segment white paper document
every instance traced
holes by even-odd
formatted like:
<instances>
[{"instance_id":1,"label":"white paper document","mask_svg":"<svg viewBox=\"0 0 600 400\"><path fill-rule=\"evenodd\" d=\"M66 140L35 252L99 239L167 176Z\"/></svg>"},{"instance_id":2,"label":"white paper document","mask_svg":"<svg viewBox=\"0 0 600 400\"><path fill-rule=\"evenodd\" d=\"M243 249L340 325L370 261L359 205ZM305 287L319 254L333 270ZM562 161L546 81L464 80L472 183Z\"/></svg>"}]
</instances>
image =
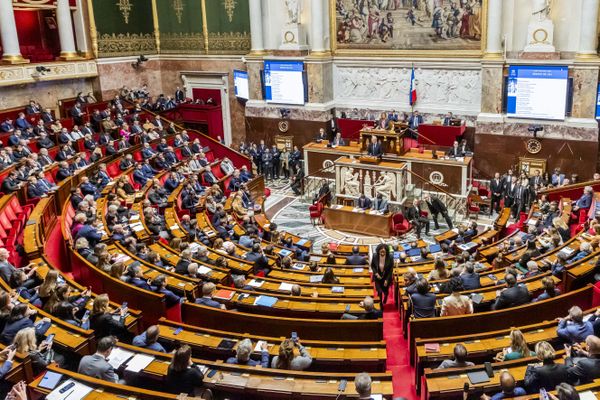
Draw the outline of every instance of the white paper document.
<instances>
[{"instance_id":1,"label":"white paper document","mask_svg":"<svg viewBox=\"0 0 600 400\"><path fill-rule=\"evenodd\" d=\"M135 355L133 352L127 351L117 347L115 347L111 352L110 356L108 358L108 362L113 368L117 369L128 359Z\"/></svg>"},{"instance_id":2,"label":"white paper document","mask_svg":"<svg viewBox=\"0 0 600 400\"><path fill-rule=\"evenodd\" d=\"M149 355L143 354L136 354L127 364L126 371L136 372L135 373L139 372L148 366L154 359L154 357Z\"/></svg>"},{"instance_id":3,"label":"white paper document","mask_svg":"<svg viewBox=\"0 0 600 400\"><path fill-rule=\"evenodd\" d=\"M94 389L79 382L69 379L59 386L46 396L46 400L64 400L68 398L68 400L78 400L82 399ZM67 390L60 394L61 389L72 384L74 384Z\"/></svg>"}]
</instances>

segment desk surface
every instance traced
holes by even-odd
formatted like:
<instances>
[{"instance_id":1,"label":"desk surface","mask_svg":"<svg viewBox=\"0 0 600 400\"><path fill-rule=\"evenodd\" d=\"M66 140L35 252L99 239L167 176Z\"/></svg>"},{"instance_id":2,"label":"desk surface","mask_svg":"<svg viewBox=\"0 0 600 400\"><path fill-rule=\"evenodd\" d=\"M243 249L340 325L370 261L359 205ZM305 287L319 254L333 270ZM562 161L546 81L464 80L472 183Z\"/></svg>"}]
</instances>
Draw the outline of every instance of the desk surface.
<instances>
[{"instance_id":1,"label":"desk surface","mask_svg":"<svg viewBox=\"0 0 600 400\"><path fill-rule=\"evenodd\" d=\"M325 219L325 226L330 229L352 232L364 235L373 235L383 237L390 237L391 226L392 222L392 213L385 214L371 213L371 210L364 211L348 206L335 206L333 207L326 207L323 212Z\"/></svg>"}]
</instances>

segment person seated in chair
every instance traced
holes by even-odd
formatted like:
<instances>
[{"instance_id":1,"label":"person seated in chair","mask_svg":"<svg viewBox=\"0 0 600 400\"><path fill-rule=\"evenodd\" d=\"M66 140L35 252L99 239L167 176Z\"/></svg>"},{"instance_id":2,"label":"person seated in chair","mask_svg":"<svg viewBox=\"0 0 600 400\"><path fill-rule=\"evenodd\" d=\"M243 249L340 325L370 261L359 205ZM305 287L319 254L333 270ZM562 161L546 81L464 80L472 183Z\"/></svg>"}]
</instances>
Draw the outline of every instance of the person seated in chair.
<instances>
[{"instance_id":1,"label":"person seated in chair","mask_svg":"<svg viewBox=\"0 0 600 400\"><path fill-rule=\"evenodd\" d=\"M370 209L372 205L372 202L363 192L360 197L356 200L356 207L361 209L364 210Z\"/></svg>"}]
</instances>

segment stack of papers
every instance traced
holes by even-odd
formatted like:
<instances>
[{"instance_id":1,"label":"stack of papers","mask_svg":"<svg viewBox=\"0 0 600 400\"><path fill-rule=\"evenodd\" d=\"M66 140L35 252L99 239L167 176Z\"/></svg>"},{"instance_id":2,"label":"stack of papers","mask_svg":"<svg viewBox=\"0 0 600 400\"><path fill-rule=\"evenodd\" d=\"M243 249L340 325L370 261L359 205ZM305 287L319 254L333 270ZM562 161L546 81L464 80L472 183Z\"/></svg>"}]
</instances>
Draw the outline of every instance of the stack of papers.
<instances>
[{"instance_id":1,"label":"stack of papers","mask_svg":"<svg viewBox=\"0 0 600 400\"><path fill-rule=\"evenodd\" d=\"M130 358L134 356L134 352L127 351L117 347L114 347L108 359L109 364L115 369L118 369L122 364Z\"/></svg>"},{"instance_id":2,"label":"stack of papers","mask_svg":"<svg viewBox=\"0 0 600 400\"><path fill-rule=\"evenodd\" d=\"M69 379L59 386L46 396L46 400L64 400L68 398L70 400L78 400L84 398L88 394L93 391L93 388L71 379ZM60 393L63 388L69 386L71 387L62 393Z\"/></svg>"},{"instance_id":3,"label":"stack of papers","mask_svg":"<svg viewBox=\"0 0 600 400\"><path fill-rule=\"evenodd\" d=\"M282 282L279 287L278 290L280 291L287 292L291 292L293 285L289 283L283 282Z\"/></svg>"},{"instance_id":4,"label":"stack of papers","mask_svg":"<svg viewBox=\"0 0 600 400\"><path fill-rule=\"evenodd\" d=\"M133 232L138 232L144 230L144 228L142 224L140 223L136 223L138 224L134 224L130 225L131 230L135 231Z\"/></svg>"},{"instance_id":5,"label":"stack of papers","mask_svg":"<svg viewBox=\"0 0 600 400\"><path fill-rule=\"evenodd\" d=\"M323 275L312 275L314 276L310 276L310 283L321 283L323 278Z\"/></svg>"},{"instance_id":6,"label":"stack of papers","mask_svg":"<svg viewBox=\"0 0 600 400\"><path fill-rule=\"evenodd\" d=\"M361 273L365 270L364 269L363 267L355 267L357 268L353 268L353 272L356 273Z\"/></svg>"},{"instance_id":7,"label":"stack of papers","mask_svg":"<svg viewBox=\"0 0 600 400\"><path fill-rule=\"evenodd\" d=\"M297 242L297 246L302 246L309 241L306 239L302 239Z\"/></svg>"},{"instance_id":8,"label":"stack of papers","mask_svg":"<svg viewBox=\"0 0 600 400\"><path fill-rule=\"evenodd\" d=\"M212 272L213 271L209 268L203 265L199 265L198 268L198 273L202 275L206 275Z\"/></svg>"},{"instance_id":9,"label":"stack of papers","mask_svg":"<svg viewBox=\"0 0 600 400\"><path fill-rule=\"evenodd\" d=\"M344 287L339 286L336 286L332 287L331 291L333 292L331 293L344 293Z\"/></svg>"},{"instance_id":10,"label":"stack of papers","mask_svg":"<svg viewBox=\"0 0 600 400\"><path fill-rule=\"evenodd\" d=\"M139 372L148 366L154 359L154 357L149 355L143 354L136 354L127 364L126 371L136 372L135 373Z\"/></svg>"},{"instance_id":11,"label":"stack of papers","mask_svg":"<svg viewBox=\"0 0 600 400\"><path fill-rule=\"evenodd\" d=\"M179 225L177 224L175 224L169 227L171 228L168 229L172 230L176 230L179 229Z\"/></svg>"},{"instance_id":12,"label":"stack of papers","mask_svg":"<svg viewBox=\"0 0 600 400\"><path fill-rule=\"evenodd\" d=\"M252 279L248 284L248 285L253 287L256 288L260 288L264 283L264 281L263 280L257 281L256 279Z\"/></svg>"},{"instance_id":13,"label":"stack of papers","mask_svg":"<svg viewBox=\"0 0 600 400\"><path fill-rule=\"evenodd\" d=\"M304 270L304 265L300 264L296 264L298 263L294 264L293 264L291 268L295 270Z\"/></svg>"}]
</instances>

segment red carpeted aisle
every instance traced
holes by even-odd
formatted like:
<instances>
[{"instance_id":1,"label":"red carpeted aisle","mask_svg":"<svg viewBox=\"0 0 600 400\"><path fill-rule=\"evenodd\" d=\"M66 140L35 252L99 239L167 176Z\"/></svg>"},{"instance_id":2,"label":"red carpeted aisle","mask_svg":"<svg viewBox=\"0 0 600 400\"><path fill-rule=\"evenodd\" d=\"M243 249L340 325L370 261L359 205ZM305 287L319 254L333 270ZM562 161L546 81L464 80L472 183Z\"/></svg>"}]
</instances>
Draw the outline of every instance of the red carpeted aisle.
<instances>
[{"instance_id":1,"label":"red carpeted aisle","mask_svg":"<svg viewBox=\"0 0 600 400\"><path fill-rule=\"evenodd\" d=\"M394 305L392 296L393 288L390 288L390 295L387 302L384 306L383 318L384 320L384 340L386 341L387 355L387 370L393 373L394 396L399 397L404 397L409 400L417 400L418 398L415 392L414 377L414 370L410 365L409 358L408 343L403 337L402 324L397 310Z\"/></svg>"}]
</instances>

